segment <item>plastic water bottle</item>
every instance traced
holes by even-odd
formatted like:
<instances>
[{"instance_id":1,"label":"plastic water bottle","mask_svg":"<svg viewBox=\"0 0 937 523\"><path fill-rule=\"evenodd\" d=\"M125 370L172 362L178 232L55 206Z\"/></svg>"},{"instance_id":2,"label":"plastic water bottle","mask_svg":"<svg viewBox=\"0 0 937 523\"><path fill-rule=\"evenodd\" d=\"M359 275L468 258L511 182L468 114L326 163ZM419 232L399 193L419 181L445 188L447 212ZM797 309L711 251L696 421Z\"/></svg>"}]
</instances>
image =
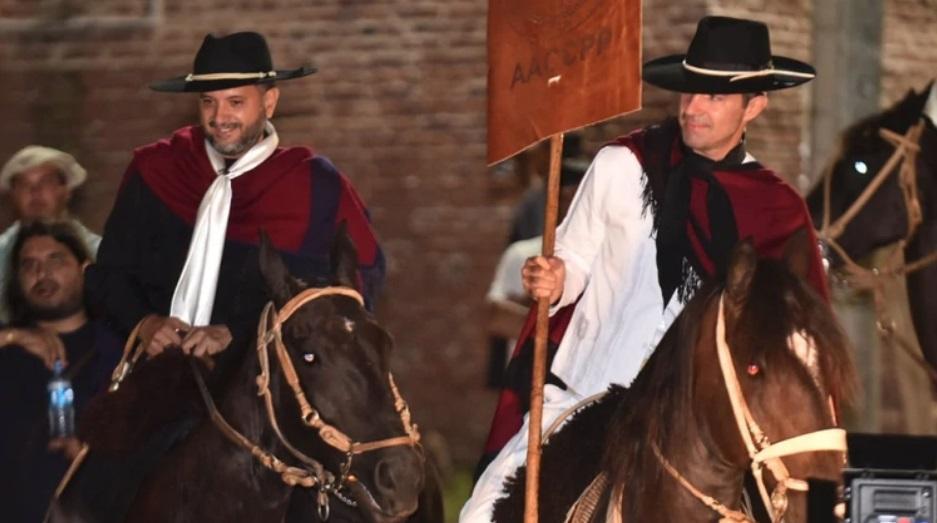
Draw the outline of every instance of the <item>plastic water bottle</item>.
<instances>
[{"instance_id":1,"label":"plastic water bottle","mask_svg":"<svg viewBox=\"0 0 937 523\"><path fill-rule=\"evenodd\" d=\"M74 435L74 392L70 380L63 375L64 365L62 361L56 361L53 370L53 376L47 385L48 399L49 434L50 438L69 437Z\"/></svg>"}]
</instances>

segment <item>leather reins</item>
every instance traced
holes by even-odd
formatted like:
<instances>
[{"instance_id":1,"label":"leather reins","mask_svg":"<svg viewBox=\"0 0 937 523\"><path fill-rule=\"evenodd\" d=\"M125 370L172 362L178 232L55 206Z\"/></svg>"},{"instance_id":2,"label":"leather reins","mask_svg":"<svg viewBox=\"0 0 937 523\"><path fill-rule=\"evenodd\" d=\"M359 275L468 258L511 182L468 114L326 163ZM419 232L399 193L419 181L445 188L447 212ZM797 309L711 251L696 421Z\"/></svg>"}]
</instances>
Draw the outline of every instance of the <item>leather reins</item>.
<instances>
[{"instance_id":1,"label":"leather reins","mask_svg":"<svg viewBox=\"0 0 937 523\"><path fill-rule=\"evenodd\" d=\"M787 456L803 453L822 451L846 452L846 431L840 428L823 429L772 443L753 417L745 399L726 338L724 296L721 295L715 336L719 363L735 420L750 460L750 467L766 509L774 522L781 521L788 507L787 490L807 492L809 486L805 480L793 478L781 458ZM672 476L692 495L721 516L720 521L733 522L750 522L750 518L740 511L730 509L711 496L707 496L682 475L663 455L660 449L654 444L654 452L667 472ZM777 483L769 496L763 473L767 466ZM833 415L834 423L836 418L834 410Z\"/></svg>"},{"instance_id":2,"label":"leather reins","mask_svg":"<svg viewBox=\"0 0 937 523\"><path fill-rule=\"evenodd\" d=\"M341 493L347 483L358 483L357 477L350 473L353 456L393 446L419 446L420 436L416 424L412 423L408 406L399 393L392 374L388 372L388 383L394 398L395 408L401 420L406 435L367 442L357 442L336 427L326 422L308 400L282 337L282 328L285 322L306 303L325 296L346 296L356 300L362 307L364 302L360 294L353 289L344 287L308 288L291 298L278 312L271 301L264 307L258 326L256 349L260 372L256 379L258 395L263 397L269 424L285 449L303 464L302 468L289 465L251 441L228 423L218 409L208 390L203 377L194 360L190 358L190 366L211 419L220 432L229 440L247 450L265 467L279 475L286 485L316 488L319 517L325 521L329 516L329 493L347 504L355 506L355 502ZM346 458L337 477L316 460L301 451L289 441L280 428L270 387L270 359L268 347L272 344L283 374L299 406L303 424L315 430L324 442L344 454ZM114 372L111 389L115 391L144 351L140 343L134 351L133 345L139 326L131 334L121 360Z\"/></svg>"}]
</instances>

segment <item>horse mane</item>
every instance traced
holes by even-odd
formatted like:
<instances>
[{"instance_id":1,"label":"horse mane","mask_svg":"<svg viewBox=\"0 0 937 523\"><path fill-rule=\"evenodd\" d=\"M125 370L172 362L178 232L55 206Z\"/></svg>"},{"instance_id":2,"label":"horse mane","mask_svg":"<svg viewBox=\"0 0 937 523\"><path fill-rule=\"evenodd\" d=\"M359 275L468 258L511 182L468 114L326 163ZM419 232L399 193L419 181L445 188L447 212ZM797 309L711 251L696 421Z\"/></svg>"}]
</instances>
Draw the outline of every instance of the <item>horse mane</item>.
<instances>
[{"instance_id":1,"label":"horse mane","mask_svg":"<svg viewBox=\"0 0 937 523\"><path fill-rule=\"evenodd\" d=\"M652 355L619 402L609 428L602 465L614 485L624 485L629 494L626 498L641 501L644 488L657 482L662 471L654 454L648 444L663 445L674 434L682 433L693 416L691 409L693 357L702 317L710 301L719 295L721 288L713 285L704 285L687 304L676 320L667 331ZM633 513L626 520L640 520L641 510L632 503L628 511Z\"/></svg>"},{"instance_id":2,"label":"horse mane","mask_svg":"<svg viewBox=\"0 0 937 523\"><path fill-rule=\"evenodd\" d=\"M663 471L649 444L665 449L672 440L685 432L696 418L692 408L694 355L704 313L721 294L722 287L710 284L698 291L668 331L617 407L605 444L604 468L615 484L624 486L629 505L626 509L633 519L644 511L641 505L646 489L657 484ZM759 259L749 294L738 321L742 324L767 325L770 329L746 329L752 339L733 339L733 356L759 362L778 376L796 376L808 383L813 381L804 364L787 348L786 339L789 332L800 330L813 337L818 353L817 364L823 391L817 390L816 399L824 407L827 393L839 404L852 400L856 379L845 335L839 327L829 306L805 283L787 270L779 260ZM754 343L758 340L784 340L783 343Z\"/></svg>"},{"instance_id":3,"label":"horse mane","mask_svg":"<svg viewBox=\"0 0 937 523\"><path fill-rule=\"evenodd\" d=\"M186 356L179 349L171 349L158 357L146 360L120 386L117 391L99 395L92 400L78 422L78 432L81 439L90 444L95 451L114 456L122 456L137 450L156 432L179 420L203 417L205 410ZM206 373L204 364L200 362L202 373Z\"/></svg>"},{"instance_id":4,"label":"horse mane","mask_svg":"<svg viewBox=\"0 0 937 523\"><path fill-rule=\"evenodd\" d=\"M742 343L754 349L751 358L755 361L764 361L774 369L789 373L809 373L801 360L787 350L772 350L771 344L756 343L768 334L782 340L795 328L812 338L817 349L817 370L824 400L830 395L838 406L849 405L854 401L858 382L851 354L851 344L829 305L807 284L784 268L781 261L766 259L760 261L751 291L758 299L749 301L739 321L744 322L758 321L757 318L772 318L769 322L759 321L764 327L758 332L748 332L757 338ZM777 329L773 332L766 333L766 329Z\"/></svg>"}]
</instances>

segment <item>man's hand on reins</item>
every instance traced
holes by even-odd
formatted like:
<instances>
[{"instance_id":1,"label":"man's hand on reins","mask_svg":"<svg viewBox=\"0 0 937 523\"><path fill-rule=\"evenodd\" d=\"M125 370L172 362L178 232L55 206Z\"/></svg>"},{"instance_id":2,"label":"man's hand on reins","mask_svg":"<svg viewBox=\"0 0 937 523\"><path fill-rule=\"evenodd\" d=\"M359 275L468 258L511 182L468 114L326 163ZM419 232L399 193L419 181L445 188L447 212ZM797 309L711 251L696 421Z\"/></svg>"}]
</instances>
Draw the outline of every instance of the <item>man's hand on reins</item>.
<instances>
[{"instance_id":1,"label":"man's hand on reins","mask_svg":"<svg viewBox=\"0 0 937 523\"><path fill-rule=\"evenodd\" d=\"M184 352L199 357L203 357L213 355L226 349L232 340L232 336L229 329L222 324L191 328L181 342L181 347Z\"/></svg>"},{"instance_id":2,"label":"man's hand on reins","mask_svg":"<svg viewBox=\"0 0 937 523\"><path fill-rule=\"evenodd\" d=\"M139 331L138 336L148 356L152 357L161 353L167 348L182 345L184 333L190 329L189 325L178 318L154 315L149 315L144 319Z\"/></svg>"}]
</instances>

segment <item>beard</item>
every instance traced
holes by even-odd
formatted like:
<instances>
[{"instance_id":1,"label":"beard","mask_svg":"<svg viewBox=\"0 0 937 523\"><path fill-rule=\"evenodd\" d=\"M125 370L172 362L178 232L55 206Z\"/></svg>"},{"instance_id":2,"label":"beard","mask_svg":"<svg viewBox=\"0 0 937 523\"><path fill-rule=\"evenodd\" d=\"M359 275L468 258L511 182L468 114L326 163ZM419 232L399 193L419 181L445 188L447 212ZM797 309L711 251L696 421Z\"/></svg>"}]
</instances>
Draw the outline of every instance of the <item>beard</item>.
<instances>
[{"instance_id":1,"label":"beard","mask_svg":"<svg viewBox=\"0 0 937 523\"><path fill-rule=\"evenodd\" d=\"M27 295L25 301L31 317L34 321L53 321L67 318L79 312L84 308L83 297L83 292L80 288L74 289L57 302L53 303L46 303L39 301L31 295ZM53 283L40 281L33 288L41 284L46 285L58 285Z\"/></svg>"},{"instance_id":2,"label":"beard","mask_svg":"<svg viewBox=\"0 0 937 523\"><path fill-rule=\"evenodd\" d=\"M230 144L224 144L218 143L213 135L206 133L207 140L216 151L223 156L229 158L236 158L240 156L260 141L264 131L267 119L264 115L251 126L244 128L240 139ZM219 124L214 121L210 121L208 127L227 130L234 128L241 128L244 124Z\"/></svg>"}]
</instances>

